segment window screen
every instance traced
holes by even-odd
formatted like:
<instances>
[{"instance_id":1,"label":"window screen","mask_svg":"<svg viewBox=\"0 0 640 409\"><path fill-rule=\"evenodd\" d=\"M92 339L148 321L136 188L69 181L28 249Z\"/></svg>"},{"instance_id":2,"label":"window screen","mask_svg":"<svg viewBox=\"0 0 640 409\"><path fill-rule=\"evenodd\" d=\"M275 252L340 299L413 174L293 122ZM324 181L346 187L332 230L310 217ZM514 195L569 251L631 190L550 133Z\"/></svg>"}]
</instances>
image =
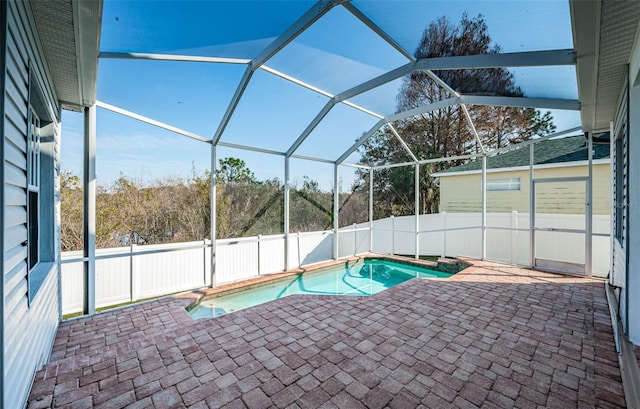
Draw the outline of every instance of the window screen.
<instances>
[{"instance_id":1,"label":"window screen","mask_svg":"<svg viewBox=\"0 0 640 409\"><path fill-rule=\"evenodd\" d=\"M505 178L503 179L488 179L486 183L487 191L520 191L520 178Z\"/></svg>"}]
</instances>

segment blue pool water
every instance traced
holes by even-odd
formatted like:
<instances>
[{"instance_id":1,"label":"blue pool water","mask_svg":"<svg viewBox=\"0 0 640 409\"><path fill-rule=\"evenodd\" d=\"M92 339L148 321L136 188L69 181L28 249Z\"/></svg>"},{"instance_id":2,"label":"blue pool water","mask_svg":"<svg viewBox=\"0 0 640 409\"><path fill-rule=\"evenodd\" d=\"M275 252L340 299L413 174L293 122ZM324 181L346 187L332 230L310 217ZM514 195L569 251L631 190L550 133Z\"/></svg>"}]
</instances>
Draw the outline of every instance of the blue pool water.
<instances>
[{"instance_id":1,"label":"blue pool water","mask_svg":"<svg viewBox=\"0 0 640 409\"><path fill-rule=\"evenodd\" d=\"M212 318L294 294L337 295L348 295L366 296L374 294L413 278L445 278L452 275L447 273L385 260L367 260L347 266L347 265L317 272L302 274L289 280L280 281L203 301L189 311L193 318Z\"/></svg>"}]
</instances>

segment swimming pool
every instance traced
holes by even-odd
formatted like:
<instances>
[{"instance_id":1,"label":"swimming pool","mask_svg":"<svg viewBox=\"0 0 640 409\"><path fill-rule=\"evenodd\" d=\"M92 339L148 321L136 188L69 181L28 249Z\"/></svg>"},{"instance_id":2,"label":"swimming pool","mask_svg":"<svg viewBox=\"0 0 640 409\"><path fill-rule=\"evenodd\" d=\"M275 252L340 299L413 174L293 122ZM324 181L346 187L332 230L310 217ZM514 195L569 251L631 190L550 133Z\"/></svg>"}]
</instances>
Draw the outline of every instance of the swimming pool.
<instances>
[{"instance_id":1,"label":"swimming pool","mask_svg":"<svg viewBox=\"0 0 640 409\"><path fill-rule=\"evenodd\" d=\"M212 318L294 294L333 295L346 295L369 296L413 278L449 278L452 274L442 272L417 266L404 264L386 260L367 259L359 262L316 272L301 274L291 279L274 282L245 290L207 300L202 302L189 311L194 319L205 318Z\"/></svg>"}]
</instances>

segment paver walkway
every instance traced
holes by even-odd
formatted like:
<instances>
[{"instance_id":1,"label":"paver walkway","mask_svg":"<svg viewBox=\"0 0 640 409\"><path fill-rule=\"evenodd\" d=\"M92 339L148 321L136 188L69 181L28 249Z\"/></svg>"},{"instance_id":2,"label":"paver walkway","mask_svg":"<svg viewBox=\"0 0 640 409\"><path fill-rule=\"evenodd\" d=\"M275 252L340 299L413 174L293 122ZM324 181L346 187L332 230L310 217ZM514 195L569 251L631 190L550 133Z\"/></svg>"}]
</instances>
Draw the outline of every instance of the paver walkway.
<instances>
[{"instance_id":1,"label":"paver walkway","mask_svg":"<svg viewBox=\"0 0 640 409\"><path fill-rule=\"evenodd\" d=\"M292 296L214 319L193 321L183 309L189 300L167 299L60 324L51 362L37 373L28 404L30 408L51 407L175 407L214 408L218 407L383 408L515 408L617 408L625 405L603 282L594 280L560 276L497 264L475 262L473 267L447 280L411 280L372 297Z\"/></svg>"}]
</instances>

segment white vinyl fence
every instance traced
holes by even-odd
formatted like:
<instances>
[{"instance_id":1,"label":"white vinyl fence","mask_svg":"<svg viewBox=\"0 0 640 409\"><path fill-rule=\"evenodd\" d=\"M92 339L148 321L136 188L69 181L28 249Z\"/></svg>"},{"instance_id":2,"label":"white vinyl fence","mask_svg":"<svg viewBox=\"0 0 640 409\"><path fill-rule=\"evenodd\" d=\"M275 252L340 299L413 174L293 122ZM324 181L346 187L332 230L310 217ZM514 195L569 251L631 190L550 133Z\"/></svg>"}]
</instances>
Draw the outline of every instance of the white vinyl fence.
<instances>
[{"instance_id":1,"label":"white vinyl fence","mask_svg":"<svg viewBox=\"0 0 640 409\"><path fill-rule=\"evenodd\" d=\"M204 286L210 284L210 266L211 244L209 240L198 242L178 243L167 245L150 245L125 247L96 250L96 307L99 308L173 293ZM84 296L84 266L82 252L63 252L62 257L62 305L63 315L82 311Z\"/></svg>"},{"instance_id":2,"label":"white vinyl fence","mask_svg":"<svg viewBox=\"0 0 640 409\"><path fill-rule=\"evenodd\" d=\"M193 289L211 285L211 240L196 242L135 246L96 250L96 307L100 308ZM216 284L223 284L284 270L284 234L233 239L216 240ZM289 268L296 268L300 266L333 259L333 231L291 234L290 238L289 259ZM82 252L63 252L62 257L62 313L69 314L82 311L84 299L84 266Z\"/></svg>"},{"instance_id":3,"label":"white vinyl fence","mask_svg":"<svg viewBox=\"0 0 640 409\"><path fill-rule=\"evenodd\" d=\"M481 258L481 240L482 222L480 213L444 213L419 215L419 254L447 257L466 256L474 258ZM487 213L487 259L526 266L530 263L529 213L509 213ZM373 252L388 254L416 255L416 244L415 216L402 216L378 220L373 222ZM585 234L556 232L536 231L536 258L573 263L585 263ZM610 219L608 215L593 215L593 276L606 277L609 270L610 253L609 234ZM537 214L536 219L537 226L551 226L557 229L585 229L585 215L551 214ZM366 227L369 223L363 223L357 227Z\"/></svg>"},{"instance_id":4,"label":"white vinyl fence","mask_svg":"<svg viewBox=\"0 0 640 409\"><path fill-rule=\"evenodd\" d=\"M211 273L211 241L137 246L96 250L96 304L98 308L184 291L210 285ZM222 284L285 270L285 235L272 235L245 238L216 240L216 284ZM419 254L451 257L462 256L481 258L481 213L440 213L419 216ZM416 216L388 217L373 222L373 230L368 222L339 229L338 256L345 257L370 251L385 254L416 255ZM524 213L487 213L487 259L512 264L529 265L530 256L529 215ZM315 232L290 234L288 260L290 269L333 259L333 231ZM584 263L584 234L537 231L536 236L536 257L575 263ZM84 265L81 251L62 253L62 293L63 315L82 311L84 292ZM593 276L605 277L609 269L609 217L596 215L593 219ZM536 216L536 225L572 229L584 229L585 215L563 215L541 214Z\"/></svg>"}]
</instances>

